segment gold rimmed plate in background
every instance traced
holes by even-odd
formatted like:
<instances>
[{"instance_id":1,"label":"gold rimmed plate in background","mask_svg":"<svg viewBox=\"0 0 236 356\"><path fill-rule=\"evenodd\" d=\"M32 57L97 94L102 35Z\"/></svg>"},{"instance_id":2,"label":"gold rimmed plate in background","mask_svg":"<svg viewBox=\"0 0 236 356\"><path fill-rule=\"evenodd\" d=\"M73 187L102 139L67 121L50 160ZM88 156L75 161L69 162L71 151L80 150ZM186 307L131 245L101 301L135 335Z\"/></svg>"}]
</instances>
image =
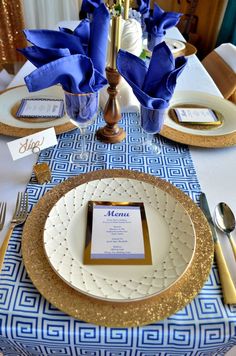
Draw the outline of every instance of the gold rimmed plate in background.
<instances>
[{"instance_id":1,"label":"gold rimmed plate in background","mask_svg":"<svg viewBox=\"0 0 236 356\"><path fill-rule=\"evenodd\" d=\"M196 54L197 52L197 48L193 45L187 42L181 41L178 42L182 42L185 46L185 47L179 50L177 50L173 53L174 57L185 56L185 57L189 57Z\"/></svg>"},{"instance_id":2,"label":"gold rimmed plate in background","mask_svg":"<svg viewBox=\"0 0 236 356\"><path fill-rule=\"evenodd\" d=\"M69 120L66 114L61 118L52 119L48 118L40 119L42 118L28 119L20 119L16 117L16 113L20 105L22 99L27 98L52 98L63 99L64 95L63 91L59 85L53 86L49 88L41 90L36 92L30 93L25 85L21 85L19 86L13 87L1 92L0 97L0 105L1 109L0 116L0 134L15 137L21 137L26 136L54 126L56 134L58 134L69 131L74 129L75 127Z\"/></svg>"},{"instance_id":3,"label":"gold rimmed plate in background","mask_svg":"<svg viewBox=\"0 0 236 356\"><path fill-rule=\"evenodd\" d=\"M227 147L236 145L236 105L229 101L220 97L203 92L193 91L176 91L171 99L168 112L165 119L165 123L160 133L163 136L176 142L194 146L212 148L223 147ZM179 123L173 118L172 109L179 107L206 108L215 111L220 118L221 122L220 126L194 125L188 125Z\"/></svg>"},{"instance_id":4,"label":"gold rimmed plate in background","mask_svg":"<svg viewBox=\"0 0 236 356\"><path fill-rule=\"evenodd\" d=\"M147 174L123 170L106 170L93 172L71 178L55 187L49 192L45 194L36 205L27 220L24 227L22 245L23 259L28 273L35 286L44 297L55 306L69 315L87 322L101 325L117 327L128 327L148 324L165 318L181 309L193 299L201 289L209 274L213 257L213 246L211 234L207 221L200 210L188 196L170 184L160 179ZM125 301L120 302L103 300L87 295L76 290L63 280L53 269L46 256L44 248L44 227L50 212L57 202L70 191L87 183L105 179L125 179L136 180L153 186L167 194L181 204L190 218L193 226L195 237L194 251L188 267L177 280L162 292L141 300Z\"/></svg>"},{"instance_id":5,"label":"gold rimmed plate in background","mask_svg":"<svg viewBox=\"0 0 236 356\"><path fill-rule=\"evenodd\" d=\"M182 56L189 57L196 54L197 53L197 49L194 45L190 44L190 43L175 39L168 38L164 39L164 40L169 47L172 53L175 58L178 57ZM150 58L152 54L152 52L151 51L147 49L147 43L144 43L144 49L146 56Z\"/></svg>"}]
</instances>

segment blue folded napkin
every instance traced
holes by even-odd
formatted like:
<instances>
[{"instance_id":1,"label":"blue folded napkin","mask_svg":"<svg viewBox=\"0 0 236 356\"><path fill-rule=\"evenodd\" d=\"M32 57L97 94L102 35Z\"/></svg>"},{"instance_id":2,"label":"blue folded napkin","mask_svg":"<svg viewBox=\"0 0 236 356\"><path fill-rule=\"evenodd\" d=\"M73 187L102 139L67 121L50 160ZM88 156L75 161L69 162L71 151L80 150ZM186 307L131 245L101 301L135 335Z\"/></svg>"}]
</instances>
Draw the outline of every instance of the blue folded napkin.
<instances>
[{"instance_id":1,"label":"blue folded napkin","mask_svg":"<svg viewBox=\"0 0 236 356\"><path fill-rule=\"evenodd\" d=\"M77 37L79 37L80 41L82 44L83 48L85 51L86 52L88 46L90 35L90 27L91 25L89 20L87 19L83 19L79 24L72 32L72 30L67 28L59 27L59 31L71 34ZM99 21L97 19L97 15L95 13L95 21ZM103 19L103 15L101 15L102 17ZM99 13L100 9L98 12Z\"/></svg>"},{"instance_id":2,"label":"blue folded napkin","mask_svg":"<svg viewBox=\"0 0 236 356\"><path fill-rule=\"evenodd\" d=\"M70 56L71 54L70 50L67 48L57 48L59 49L53 48L49 49L37 47L38 46L31 46L26 48L20 49L17 50L24 55L32 64L38 68L45 64L53 61L58 59L62 57Z\"/></svg>"},{"instance_id":3,"label":"blue folded napkin","mask_svg":"<svg viewBox=\"0 0 236 356\"><path fill-rule=\"evenodd\" d=\"M25 30L24 33L27 39L33 46L22 49L19 51L38 68L32 75L32 79L37 80L39 83L33 83L31 79L31 73L27 78L26 84L30 86L29 91L38 90L44 88L52 81L48 70L52 70L56 78L53 82L62 84L63 88L68 91L78 93L89 88L93 92L95 88L99 88L102 82L104 86L107 82L104 77L106 61L106 57L110 18L109 12L106 5L102 4L94 10L93 21L86 19L81 21L74 31L61 27L59 31L45 30ZM84 70L89 67L89 71L82 74L79 72ZM43 73L50 76L44 79ZM80 54L83 57L73 57Z\"/></svg>"},{"instance_id":4,"label":"blue folded napkin","mask_svg":"<svg viewBox=\"0 0 236 356\"><path fill-rule=\"evenodd\" d=\"M33 44L36 48L29 47L22 50L20 50L30 61L38 67L47 63L51 62L52 59L57 59L68 55L68 50L71 55L78 54L83 54L89 56L92 60L95 68L103 74L105 71L106 58L107 42L109 30L110 16L109 12L105 5L103 3L95 9L93 19L91 22L86 19L81 22L71 34L70 30L62 28L60 31L46 30L25 30L24 33L28 41Z\"/></svg>"},{"instance_id":5,"label":"blue folded napkin","mask_svg":"<svg viewBox=\"0 0 236 356\"><path fill-rule=\"evenodd\" d=\"M80 18L83 18L87 16L87 14L92 14L97 7L105 1L102 0L83 0L82 3L80 13Z\"/></svg>"},{"instance_id":6,"label":"blue folded napkin","mask_svg":"<svg viewBox=\"0 0 236 356\"><path fill-rule=\"evenodd\" d=\"M148 16L150 7L150 0L137 0L137 11L141 13L141 14L145 16L145 15Z\"/></svg>"},{"instance_id":7,"label":"blue folded napkin","mask_svg":"<svg viewBox=\"0 0 236 356\"><path fill-rule=\"evenodd\" d=\"M146 18L145 19L146 28L147 32L155 36L164 36L166 31L166 29L168 29L176 25L178 22L182 14L181 13L173 12L166 12L160 8L157 4L154 4L154 6L153 15Z\"/></svg>"},{"instance_id":8,"label":"blue folded napkin","mask_svg":"<svg viewBox=\"0 0 236 356\"><path fill-rule=\"evenodd\" d=\"M60 58L66 56L80 53L81 54L87 54L90 36L90 20L82 20L79 24L74 31L66 28L59 28L59 31L47 30L24 30L23 32L28 41L34 45L22 49L18 49L27 59L37 67L41 66L52 61Z\"/></svg>"},{"instance_id":9,"label":"blue folded napkin","mask_svg":"<svg viewBox=\"0 0 236 356\"><path fill-rule=\"evenodd\" d=\"M162 42L154 47L149 66L141 59L128 52L121 50L118 52L117 61L117 68L119 72L126 80L132 88L135 95L142 106L150 110L163 109L167 108L175 89L177 78L183 70L187 62L186 57L179 57L175 59L165 42ZM151 127L153 124L153 132L158 132L160 129L156 122L152 122ZM151 132L152 128L148 131Z\"/></svg>"},{"instance_id":10,"label":"blue folded napkin","mask_svg":"<svg viewBox=\"0 0 236 356\"><path fill-rule=\"evenodd\" d=\"M24 78L29 91L31 92L36 91L58 84L60 84L65 91L73 93L90 93L99 91L103 86L107 84L107 81L100 72L95 69L91 60L91 59L84 55L78 54L64 57L46 64L37 69Z\"/></svg>"},{"instance_id":11,"label":"blue folded napkin","mask_svg":"<svg viewBox=\"0 0 236 356\"><path fill-rule=\"evenodd\" d=\"M110 14L107 8L104 4L102 4L94 10L93 17L93 21L91 22L90 33L90 37L88 49L88 56L92 59L95 68L103 74L105 73L106 60L107 52L107 46L109 34L110 18Z\"/></svg>"}]
</instances>

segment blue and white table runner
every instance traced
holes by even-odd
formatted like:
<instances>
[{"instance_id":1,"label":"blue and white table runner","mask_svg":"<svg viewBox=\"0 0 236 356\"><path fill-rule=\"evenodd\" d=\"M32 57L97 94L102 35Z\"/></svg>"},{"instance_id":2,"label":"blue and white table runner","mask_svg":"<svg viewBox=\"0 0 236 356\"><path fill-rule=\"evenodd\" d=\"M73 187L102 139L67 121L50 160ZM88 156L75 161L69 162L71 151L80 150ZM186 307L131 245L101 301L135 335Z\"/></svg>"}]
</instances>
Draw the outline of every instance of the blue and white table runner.
<instances>
[{"instance_id":1,"label":"blue and white table runner","mask_svg":"<svg viewBox=\"0 0 236 356\"><path fill-rule=\"evenodd\" d=\"M68 316L51 305L36 290L27 274L22 261L21 250L21 241L22 227L17 227L12 235L0 279L0 350L6 356L14 355L27 356L36 355L40 356L49 355L142 356L151 356L158 355L169 356L180 355L184 356L197 355L224 355L236 342L236 306L222 304L222 294L217 270L214 264L208 280L199 294L194 300L179 312L162 321L147 326L131 328L110 328L92 325ZM150 153L143 144L144 135L139 124L139 114L132 113L123 115L120 125L125 129L127 136L125 141L113 145L102 143L96 140L95 135L97 128L104 125L103 117L98 117L97 123L89 128L87 135L87 146L94 156L99 153L99 160L95 161L90 166L86 163L77 169L69 161L70 152L79 145L79 131L75 130L58 136L58 145L41 152L40 161L49 162L52 172L52 181L45 185L36 184L33 178L27 187L31 207L49 190L59 183L74 175L100 169L128 169L147 173L165 179L186 193L197 203L199 197L200 187L188 147L174 143L162 137L156 137L161 145L161 154L157 155Z\"/></svg>"}]
</instances>

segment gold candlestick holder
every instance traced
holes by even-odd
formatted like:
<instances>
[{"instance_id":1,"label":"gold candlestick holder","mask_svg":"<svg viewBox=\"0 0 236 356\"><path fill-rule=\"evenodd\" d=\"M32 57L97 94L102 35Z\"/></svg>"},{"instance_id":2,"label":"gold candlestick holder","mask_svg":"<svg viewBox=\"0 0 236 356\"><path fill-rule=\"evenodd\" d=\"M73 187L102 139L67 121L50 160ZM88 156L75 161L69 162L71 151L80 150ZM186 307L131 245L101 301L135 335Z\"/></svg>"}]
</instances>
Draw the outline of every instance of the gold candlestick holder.
<instances>
[{"instance_id":1,"label":"gold candlestick holder","mask_svg":"<svg viewBox=\"0 0 236 356\"><path fill-rule=\"evenodd\" d=\"M106 74L109 85L107 90L109 97L104 109L104 118L106 125L98 130L96 135L97 135L98 140L108 143L117 143L122 141L126 136L126 134L124 130L117 125L121 118L121 115L119 103L117 97L118 92L117 87L120 81L120 75L116 69L110 67L106 67Z\"/></svg>"},{"instance_id":2,"label":"gold candlestick holder","mask_svg":"<svg viewBox=\"0 0 236 356\"><path fill-rule=\"evenodd\" d=\"M120 31L121 17L119 12L112 18L111 37L111 46L110 50L111 56L110 65L106 67L106 75L108 82L109 86L107 90L109 97L104 109L104 118L106 125L97 131L97 136L98 140L108 143L116 143L120 142L124 139L126 135L124 130L117 125L121 118L121 115L119 103L117 97L118 92L117 87L120 81L120 75L117 70L116 66L116 62L117 54L119 50L120 46L120 39L121 35Z\"/></svg>"}]
</instances>

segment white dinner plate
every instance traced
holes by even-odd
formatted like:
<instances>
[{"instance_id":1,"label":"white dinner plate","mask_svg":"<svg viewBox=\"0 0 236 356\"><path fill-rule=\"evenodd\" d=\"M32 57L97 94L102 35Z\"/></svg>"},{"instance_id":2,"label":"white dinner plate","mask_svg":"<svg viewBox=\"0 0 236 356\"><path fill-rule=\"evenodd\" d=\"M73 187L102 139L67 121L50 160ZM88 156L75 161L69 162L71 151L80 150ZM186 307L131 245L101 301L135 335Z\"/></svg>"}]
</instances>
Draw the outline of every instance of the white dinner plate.
<instances>
[{"instance_id":1,"label":"white dinner plate","mask_svg":"<svg viewBox=\"0 0 236 356\"><path fill-rule=\"evenodd\" d=\"M161 135L178 142L203 147L222 147L231 146L236 144L236 105L226 99L203 92L191 91L176 91L173 96L170 102L169 109L175 107L179 107L187 105L193 107L204 107L209 108L219 113L222 119L222 124L218 126L199 127L199 125L185 126L173 120L169 114L166 115L164 127L161 131Z\"/></svg>"},{"instance_id":2,"label":"white dinner plate","mask_svg":"<svg viewBox=\"0 0 236 356\"><path fill-rule=\"evenodd\" d=\"M176 282L187 269L193 256L195 247L195 231L191 219L181 204L168 193L149 183L133 179L123 178L105 178L88 182L78 186L67 193L54 205L47 218L44 231L44 248L48 259L54 271L67 283L75 289L89 296L108 301L126 302L144 299L162 292ZM87 204L88 200L103 201L123 201L144 202L150 238L153 265L128 265L83 265L83 258L87 218Z\"/></svg>"},{"instance_id":3,"label":"white dinner plate","mask_svg":"<svg viewBox=\"0 0 236 356\"><path fill-rule=\"evenodd\" d=\"M62 89L60 85L55 86L35 92L29 92L26 85L23 85L11 88L1 93L0 98L0 105L1 109L0 116L0 134L6 134L10 136L24 136L38 131L44 129L51 127L55 127L56 133L61 133L73 129L74 125L69 121L69 117L65 114L62 118L51 119L47 121L42 122L38 122L37 119L33 122L31 121L29 122L15 117L14 113L16 109L20 104L22 99L27 98L51 98L62 99L64 98L64 94Z\"/></svg>"}]
</instances>

